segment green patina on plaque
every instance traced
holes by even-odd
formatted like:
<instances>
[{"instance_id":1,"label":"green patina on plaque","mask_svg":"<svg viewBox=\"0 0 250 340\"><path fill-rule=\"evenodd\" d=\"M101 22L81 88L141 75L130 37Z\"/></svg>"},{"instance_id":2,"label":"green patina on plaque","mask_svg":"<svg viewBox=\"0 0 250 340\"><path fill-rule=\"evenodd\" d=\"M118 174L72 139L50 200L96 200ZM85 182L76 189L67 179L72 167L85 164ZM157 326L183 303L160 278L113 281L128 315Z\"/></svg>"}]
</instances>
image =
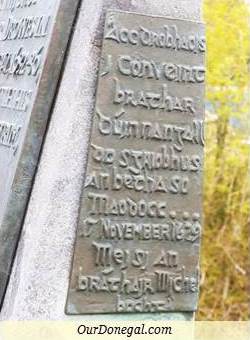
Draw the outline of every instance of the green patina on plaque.
<instances>
[{"instance_id":1,"label":"green patina on plaque","mask_svg":"<svg viewBox=\"0 0 250 340\"><path fill-rule=\"evenodd\" d=\"M194 311L197 307L199 287L199 254L202 219L202 183L204 136L203 131L204 115L205 49L204 24L196 22L109 10L107 15L104 32L103 44L88 160L82 198L66 312L70 314L100 313Z\"/></svg>"}]
</instances>

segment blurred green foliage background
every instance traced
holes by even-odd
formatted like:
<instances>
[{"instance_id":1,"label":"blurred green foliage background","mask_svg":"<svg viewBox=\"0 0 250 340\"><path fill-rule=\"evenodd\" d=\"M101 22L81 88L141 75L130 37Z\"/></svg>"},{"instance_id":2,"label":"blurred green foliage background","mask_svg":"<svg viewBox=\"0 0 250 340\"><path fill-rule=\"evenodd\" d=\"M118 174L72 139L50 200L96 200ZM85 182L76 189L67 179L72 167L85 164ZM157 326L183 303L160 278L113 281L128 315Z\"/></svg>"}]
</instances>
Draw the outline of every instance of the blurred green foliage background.
<instances>
[{"instance_id":1,"label":"blurred green foliage background","mask_svg":"<svg viewBox=\"0 0 250 340\"><path fill-rule=\"evenodd\" d=\"M204 0L204 16L207 32L207 75L206 104L206 140L204 186L204 228L202 244L202 277L199 309L197 316L197 320L249 320L249 283L250 279L249 266L249 201L250 193L249 189L250 105L249 94L250 78L250 15L249 6L245 0Z\"/></svg>"}]
</instances>

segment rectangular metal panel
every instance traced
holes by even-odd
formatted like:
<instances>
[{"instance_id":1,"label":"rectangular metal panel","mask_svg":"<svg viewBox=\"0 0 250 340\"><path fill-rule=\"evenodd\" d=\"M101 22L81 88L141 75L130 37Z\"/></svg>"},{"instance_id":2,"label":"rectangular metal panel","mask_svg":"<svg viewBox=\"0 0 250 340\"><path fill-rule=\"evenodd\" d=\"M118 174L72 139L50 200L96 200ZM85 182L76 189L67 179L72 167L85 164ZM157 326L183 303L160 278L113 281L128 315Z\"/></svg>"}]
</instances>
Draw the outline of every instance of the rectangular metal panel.
<instances>
[{"instance_id":1,"label":"rectangular metal panel","mask_svg":"<svg viewBox=\"0 0 250 340\"><path fill-rule=\"evenodd\" d=\"M1 304L9 277L12 262L20 232L22 223L34 176L44 135L62 64L78 3L78 0L27 0L23 1L9 0L2 0L0 4L0 304Z\"/></svg>"},{"instance_id":2,"label":"rectangular metal panel","mask_svg":"<svg viewBox=\"0 0 250 340\"><path fill-rule=\"evenodd\" d=\"M199 253L202 219L202 196L204 97L205 68L204 64L205 46L204 27L203 23L110 10L107 15L105 26L94 117L84 186L66 312L71 314L136 312L194 311L197 307L199 284Z\"/></svg>"}]
</instances>

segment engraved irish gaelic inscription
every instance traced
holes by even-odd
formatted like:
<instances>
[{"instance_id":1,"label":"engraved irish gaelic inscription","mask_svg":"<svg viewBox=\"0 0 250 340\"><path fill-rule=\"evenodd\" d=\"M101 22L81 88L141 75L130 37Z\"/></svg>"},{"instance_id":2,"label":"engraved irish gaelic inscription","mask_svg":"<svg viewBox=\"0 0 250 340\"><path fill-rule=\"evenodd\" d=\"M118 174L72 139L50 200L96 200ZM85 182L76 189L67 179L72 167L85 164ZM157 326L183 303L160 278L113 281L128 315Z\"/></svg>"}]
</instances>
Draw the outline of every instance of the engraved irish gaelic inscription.
<instances>
[{"instance_id":1,"label":"engraved irish gaelic inscription","mask_svg":"<svg viewBox=\"0 0 250 340\"><path fill-rule=\"evenodd\" d=\"M79 0L0 0L0 306L3 299L22 223L38 160L41 145L56 88L62 62Z\"/></svg>"},{"instance_id":2,"label":"engraved irish gaelic inscription","mask_svg":"<svg viewBox=\"0 0 250 340\"><path fill-rule=\"evenodd\" d=\"M66 312L70 314L99 313L193 311L197 308L199 285L199 251L202 221L202 181L204 140L203 125L204 120L205 42L204 27L202 23L116 11L108 11L105 26L91 139L80 213Z\"/></svg>"}]
</instances>

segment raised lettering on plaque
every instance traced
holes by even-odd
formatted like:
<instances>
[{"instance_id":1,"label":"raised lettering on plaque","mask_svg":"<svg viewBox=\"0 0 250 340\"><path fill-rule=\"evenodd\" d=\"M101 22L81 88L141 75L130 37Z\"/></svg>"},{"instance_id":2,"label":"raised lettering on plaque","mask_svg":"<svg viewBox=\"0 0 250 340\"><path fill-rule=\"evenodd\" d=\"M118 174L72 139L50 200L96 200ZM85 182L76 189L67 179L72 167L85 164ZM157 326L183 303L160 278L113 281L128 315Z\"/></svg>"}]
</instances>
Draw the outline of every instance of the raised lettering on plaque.
<instances>
[{"instance_id":1,"label":"raised lettering on plaque","mask_svg":"<svg viewBox=\"0 0 250 340\"><path fill-rule=\"evenodd\" d=\"M116 11L109 11L106 18L96 100L86 173L70 284L66 312L70 314L99 313L193 311L197 308L199 285L199 253L202 219L202 183L204 136L203 132L204 110L204 91L205 71L204 64L205 46L204 27L202 23Z\"/></svg>"},{"instance_id":2,"label":"raised lettering on plaque","mask_svg":"<svg viewBox=\"0 0 250 340\"><path fill-rule=\"evenodd\" d=\"M0 7L0 306L2 301L8 280L15 250L20 232L22 223L38 160L41 145L59 76L60 69L77 7L78 0L0 0Z\"/></svg>"}]
</instances>

